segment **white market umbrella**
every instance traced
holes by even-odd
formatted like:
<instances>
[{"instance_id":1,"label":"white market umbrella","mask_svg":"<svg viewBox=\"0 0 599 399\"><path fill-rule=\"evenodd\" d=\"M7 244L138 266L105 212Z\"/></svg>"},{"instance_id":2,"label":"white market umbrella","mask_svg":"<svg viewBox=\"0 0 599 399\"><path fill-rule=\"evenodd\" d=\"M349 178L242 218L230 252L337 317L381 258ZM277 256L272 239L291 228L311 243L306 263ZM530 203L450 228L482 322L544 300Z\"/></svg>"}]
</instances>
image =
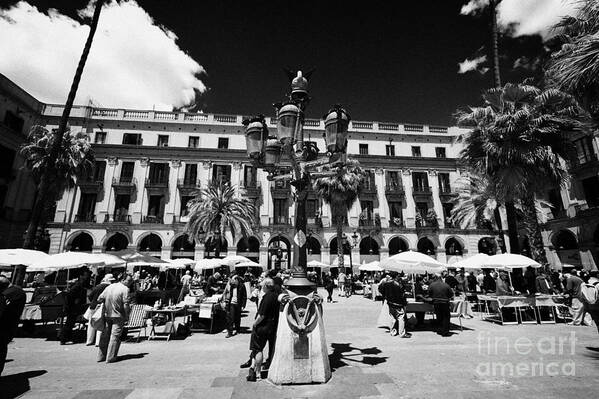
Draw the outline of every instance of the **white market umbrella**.
<instances>
[{"instance_id":1,"label":"white market umbrella","mask_svg":"<svg viewBox=\"0 0 599 399\"><path fill-rule=\"evenodd\" d=\"M326 269L330 269L331 267L332 266L318 261L316 260L312 260L308 262L307 263L307 267L317 268Z\"/></svg>"},{"instance_id":2,"label":"white market umbrella","mask_svg":"<svg viewBox=\"0 0 599 399\"><path fill-rule=\"evenodd\" d=\"M508 270L512 270L518 268L525 268L529 267L538 268L542 265L532 259L525 256L518 254L504 253L490 256L483 264L483 268L492 268Z\"/></svg>"},{"instance_id":3,"label":"white market umbrella","mask_svg":"<svg viewBox=\"0 0 599 399\"><path fill-rule=\"evenodd\" d=\"M463 258L462 256L451 256L447 261L447 265L454 267L453 264L458 262L464 259Z\"/></svg>"},{"instance_id":4,"label":"white market umbrella","mask_svg":"<svg viewBox=\"0 0 599 399\"><path fill-rule=\"evenodd\" d=\"M405 251L392 256L381 261L379 266L385 270L400 272L417 274L430 273L438 273L445 270L446 268L444 264L425 254L413 251Z\"/></svg>"},{"instance_id":5,"label":"white market umbrella","mask_svg":"<svg viewBox=\"0 0 599 399\"><path fill-rule=\"evenodd\" d=\"M180 258L176 259L169 259L167 260L168 264L166 267L170 268L183 269L187 267L188 266L194 266L196 263L196 261L192 259L186 258Z\"/></svg>"},{"instance_id":6,"label":"white market umbrella","mask_svg":"<svg viewBox=\"0 0 599 399\"><path fill-rule=\"evenodd\" d=\"M237 264L234 266L235 268L242 267L259 267L263 269L264 270L267 268L259 263L254 262L250 260L250 261L245 262L241 262Z\"/></svg>"},{"instance_id":7,"label":"white market umbrella","mask_svg":"<svg viewBox=\"0 0 599 399\"><path fill-rule=\"evenodd\" d=\"M222 259L214 258L210 259L201 259L198 261L196 263L194 270L199 272L199 271L211 269L215 269L224 265L227 265L222 262Z\"/></svg>"},{"instance_id":8,"label":"white market umbrella","mask_svg":"<svg viewBox=\"0 0 599 399\"><path fill-rule=\"evenodd\" d=\"M483 253L479 253L472 256L458 261L452 264L451 266L457 268L471 269L475 269L490 268L483 264L491 257L488 255Z\"/></svg>"},{"instance_id":9,"label":"white market umbrella","mask_svg":"<svg viewBox=\"0 0 599 399\"><path fill-rule=\"evenodd\" d=\"M29 266L37 262L40 262L51 256L46 253L40 251L25 249L18 248L14 249L0 249L0 266L24 265Z\"/></svg>"},{"instance_id":10,"label":"white market umbrella","mask_svg":"<svg viewBox=\"0 0 599 399\"><path fill-rule=\"evenodd\" d=\"M351 259L349 255L344 255L344 267L349 267L351 262L350 263ZM332 267L338 267L339 265L339 258L340 257L336 256L331 266Z\"/></svg>"},{"instance_id":11,"label":"white market umbrella","mask_svg":"<svg viewBox=\"0 0 599 399\"><path fill-rule=\"evenodd\" d=\"M103 253L96 254L81 252L72 252L70 251L47 256L48 257L32 264L28 269L28 271L40 271L49 272L61 269L71 269L86 265L91 266L112 266L123 265L125 262L121 259L115 256Z\"/></svg>"},{"instance_id":12,"label":"white market umbrella","mask_svg":"<svg viewBox=\"0 0 599 399\"><path fill-rule=\"evenodd\" d=\"M125 249L120 251L115 252L112 254L118 257L125 261L127 268L131 267L133 268L138 266L163 267L169 263L164 260L154 257L150 255L138 252L134 250Z\"/></svg>"},{"instance_id":13,"label":"white market umbrella","mask_svg":"<svg viewBox=\"0 0 599 399\"><path fill-rule=\"evenodd\" d=\"M374 272L378 271L382 271L385 270L380 267L380 262L378 261L371 261L373 262L365 263L359 266L359 270L362 271L374 271Z\"/></svg>"},{"instance_id":14,"label":"white market umbrella","mask_svg":"<svg viewBox=\"0 0 599 399\"><path fill-rule=\"evenodd\" d=\"M219 260L222 262L222 265L227 265L230 267L232 267L239 263L246 262L250 262L252 261L248 258L240 255L230 255L223 258Z\"/></svg>"}]
</instances>

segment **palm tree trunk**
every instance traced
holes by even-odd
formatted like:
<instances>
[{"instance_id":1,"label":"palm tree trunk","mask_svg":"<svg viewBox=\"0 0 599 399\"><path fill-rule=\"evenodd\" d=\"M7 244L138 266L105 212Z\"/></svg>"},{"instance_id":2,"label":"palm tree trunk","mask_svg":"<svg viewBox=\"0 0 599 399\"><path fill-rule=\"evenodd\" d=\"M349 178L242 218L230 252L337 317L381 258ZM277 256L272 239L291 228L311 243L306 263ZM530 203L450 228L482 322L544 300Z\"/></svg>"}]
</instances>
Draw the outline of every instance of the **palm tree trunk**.
<instances>
[{"instance_id":1,"label":"palm tree trunk","mask_svg":"<svg viewBox=\"0 0 599 399\"><path fill-rule=\"evenodd\" d=\"M339 272L344 271L345 273L344 259L343 236L343 216L336 216L336 225L337 245L338 267Z\"/></svg>"},{"instance_id":2,"label":"palm tree trunk","mask_svg":"<svg viewBox=\"0 0 599 399\"><path fill-rule=\"evenodd\" d=\"M25 248L33 248L38 227L43 223L44 209L47 203L58 200L49 196L50 190L50 182L55 173L54 162L58 157L70 114L76 95L86 61L89 54L99 19L101 10L104 0L97 0L90 26L90 30L71 86L53 143L49 156L50 161L49 166L42 174L38 188L38 195L33 207L31 219L26 234L23 246Z\"/></svg>"},{"instance_id":3,"label":"palm tree trunk","mask_svg":"<svg viewBox=\"0 0 599 399\"><path fill-rule=\"evenodd\" d=\"M518 226L516 213L516 209L513 201L508 201L505 203L508 229L509 240L510 246L510 253L520 253Z\"/></svg>"},{"instance_id":4,"label":"palm tree trunk","mask_svg":"<svg viewBox=\"0 0 599 399\"><path fill-rule=\"evenodd\" d=\"M499 63L498 37L497 14L497 7L501 0L490 0L491 24L492 43L493 69L494 84L496 88L501 86L500 68Z\"/></svg>"},{"instance_id":5,"label":"palm tree trunk","mask_svg":"<svg viewBox=\"0 0 599 399\"><path fill-rule=\"evenodd\" d=\"M494 210L494 217L496 225L498 231L498 235L503 243L500 247L502 253L506 252L504 235L502 223L501 216L498 206Z\"/></svg>"},{"instance_id":6,"label":"palm tree trunk","mask_svg":"<svg viewBox=\"0 0 599 399\"><path fill-rule=\"evenodd\" d=\"M531 249L531 254L532 258L543 266L547 266L548 264L540 227L538 221L535 203L535 199L533 195L526 195L522 201L523 205L524 220L523 221L528 237Z\"/></svg>"}]
</instances>

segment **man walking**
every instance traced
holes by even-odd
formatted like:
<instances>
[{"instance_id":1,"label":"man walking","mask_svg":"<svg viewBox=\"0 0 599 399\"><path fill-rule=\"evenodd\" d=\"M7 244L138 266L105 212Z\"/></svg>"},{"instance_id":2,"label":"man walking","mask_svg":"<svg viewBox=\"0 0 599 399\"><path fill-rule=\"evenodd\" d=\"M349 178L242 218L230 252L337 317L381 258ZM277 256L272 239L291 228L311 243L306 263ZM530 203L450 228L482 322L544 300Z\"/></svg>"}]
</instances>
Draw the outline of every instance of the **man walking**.
<instances>
[{"instance_id":1,"label":"man walking","mask_svg":"<svg viewBox=\"0 0 599 399\"><path fill-rule=\"evenodd\" d=\"M111 363L116 361L121 341L121 337L125 322L127 321L130 313L129 294L129 290L133 282L131 274L125 274L119 283L112 284L106 288L98 298L98 303L104 303L104 309L105 325L101 335L98 356L98 362L104 362Z\"/></svg>"},{"instance_id":2,"label":"man walking","mask_svg":"<svg viewBox=\"0 0 599 399\"><path fill-rule=\"evenodd\" d=\"M89 270L85 269L81 274L75 284L66 291L64 311L66 315L66 319L59 334L60 344L64 345L68 342L72 341L72 330L76 322L78 316L83 314L85 309L87 293L87 288L89 284L90 276Z\"/></svg>"},{"instance_id":3,"label":"man walking","mask_svg":"<svg viewBox=\"0 0 599 399\"><path fill-rule=\"evenodd\" d=\"M26 296L24 292L20 287L10 284L9 280L4 276L0 275L0 375L2 374L6 360L8 343L12 340L26 302Z\"/></svg>"},{"instance_id":4,"label":"man walking","mask_svg":"<svg viewBox=\"0 0 599 399\"><path fill-rule=\"evenodd\" d=\"M384 285L384 298L387 302L389 309L389 313L393 319L393 323L390 327L390 333L393 337L398 335L402 338L407 338L411 337L411 334L407 333L405 329L405 307L407 303L405 296L405 291L399 274L392 280Z\"/></svg>"},{"instance_id":5,"label":"man walking","mask_svg":"<svg viewBox=\"0 0 599 399\"><path fill-rule=\"evenodd\" d=\"M223 296L223 300L225 304L227 323L227 333L226 338L229 338L237 334L241 328L241 310L246 307L247 295L244 284L240 280L237 275L233 275L230 279L225 289Z\"/></svg>"},{"instance_id":6,"label":"man walking","mask_svg":"<svg viewBox=\"0 0 599 399\"><path fill-rule=\"evenodd\" d=\"M444 282L439 274L435 274L433 282L430 284L428 294L432 301L434 308L436 317L439 324L439 329L438 334L445 337L450 335L449 329L450 325L450 301L454 296L453 290L451 289L449 285Z\"/></svg>"},{"instance_id":7,"label":"man walking","mask_svg":"<svg viewBox=\"0 0 599 399\"><path fill-rule=\"evenodd\" d=\"M177 302L179 303L183 301L185 297L190 291L192 279L191 273L188 269L185 273L181 278L181 283L182 285L180 293Z\"/></svg>"},{"instance_id":8,"label":"man walking","mask_svg":"<svg viewBox=\"0 0 599 399\"><path fill-rule=\"evenodd\" d=\"M345 296L345 288L346 276L344 272L342 271L341 271L338 276L338 282L339 296Z\"/></svg>"},{"instance_id":9,"label":"man walking","mask_svg":"<svg viewBox=\"0 0 599 399\"><path fill-rule=\"evenodd\" d=\"M564 274L565 280L565 293L568 294L571 299L571 312L573 317L572 322L567 324L574 325L584 325L584 320L586 312L583 302L581 300L581 285L583 284L583 280L577 276L573 275L573 274L569 272Z\"/></svg>"},{"instance_id":10,"label":"man walking","mask_svg":"<svg viewBox=\"0 0 599 399\"><path fill-rule=\"evenodd\" d=\"M91 292L88 296L90 303L89 307L90 311L90 316L88 321L87 332L87 338L86 345L90 346L94 345L99 346L101 332L92 326L91 320L91 316L98 307L98 299L101 294L105 289L107 287L115 281L113 274L107 273L103 278L100 284L93 288Z\"/></svg>"}]
</instances>

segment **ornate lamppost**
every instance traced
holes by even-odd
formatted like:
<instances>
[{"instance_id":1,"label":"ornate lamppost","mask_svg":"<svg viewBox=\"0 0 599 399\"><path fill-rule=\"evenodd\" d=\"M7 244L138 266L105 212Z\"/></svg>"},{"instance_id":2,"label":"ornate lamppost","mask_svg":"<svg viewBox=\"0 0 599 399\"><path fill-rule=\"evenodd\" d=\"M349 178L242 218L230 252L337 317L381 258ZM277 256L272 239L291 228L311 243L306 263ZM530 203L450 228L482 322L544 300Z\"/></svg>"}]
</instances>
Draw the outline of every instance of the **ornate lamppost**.
<instances>
[{"instance_id":1,"label":"ornate lamppost","mask_svg":"<svg viewBox=\"0 0 599 399\"><path fill-rule=\"evenodd\" d=\"M318 160L319 150L314 143L303 141L304 112L310 100L307 80L299 70L291 83L291 92L285 102L274 104L277 115L277 124L276 135L271 135L262 115L244 120L247 150L248 155L254 165L267 171L271 181L289 181L296 191L295 202L295 229L292 274L286 285L290 295L285 304L277 332L277 348L269 370L269 379L276 384L327 382L331 375L322 317L321 299L315 292L315 284L307 278L307 256L306 251L307 233L306 200L313 178L341 173L334 170L324 172L314 171L317 167L327 165L334 166L343 164L346 158L348 127L351 116L337 104L324 116L326 151L327 156ZM291 173L284 173L283 160L291 165Z\"/></svg>"}]
</instances>

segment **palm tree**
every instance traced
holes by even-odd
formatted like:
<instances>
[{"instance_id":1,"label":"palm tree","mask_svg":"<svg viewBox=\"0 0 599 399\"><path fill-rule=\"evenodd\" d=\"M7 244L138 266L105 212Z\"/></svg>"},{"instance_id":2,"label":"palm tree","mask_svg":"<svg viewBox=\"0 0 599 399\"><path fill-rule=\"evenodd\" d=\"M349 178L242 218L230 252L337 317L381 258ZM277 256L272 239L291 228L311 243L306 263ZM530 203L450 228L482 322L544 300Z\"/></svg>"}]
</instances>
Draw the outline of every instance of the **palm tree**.
<instances>
[{"instance_id":1,"label":"palm tree","mask_svg":"<svg viewBox=\"0 0 599 399\"><path fill-rule=\"evenodd\" d=\"M37 231L39 226L44 223L45 212L44 211L49 204L54 204L58 198L56 196L57 192L54 185L59 179L61 171L57 169L61 158L65 158L65 154L61 154L63 138L67 131L67 126L69 117L76 95L86 61L89 54L99 19L101 10L104 0L97 0L90 26L90 30L72 83L58 127L55 132L50 133L56 137L51 141L52 145L48 154L49 159L44 169L40 170L40 175L36 200L33 207L30 222L27 229L23 247L26 248L32 248L34 244Z\"/></svg>"},{"instance_id":2,"label":"palm tree","mask_svg":"<svg viewBox=\"0 0 599 399\"><path fill-rule=\"evenodd\" d=\"M562 44L561 49L553 54L548 66L546 74L551 85L574 96L585 110L590 114L596 124L599 122L599 4L595 1L587 0L582 2L576 17L565 17L554 27L559 33Z\"/></svg>"},{"instance_id":3,"label":"palm tree","mask_svg":"<svg viewBox=\"0 0 599 399\"><path fill-rule=\"evenodd\" d=\"M234 239L237 233L244 237L248 237L254 233L256 222L254 217L256 210L254 203L248 199L237 197L235 187L226 182L219 181L211 184L206 188L197 191L195 197L188 202L189 219L184 229L189 237L201 240L205 231L215 244L215 255L219 258L222 242L222 238L226 231L230 231Z\"/></svg>"},{"instance_id":4,"label":"palm tree","mask_svg":"<svg viewBox=\"0 0 599 399\"><path fill-rule=\"evenodd\" d=\"M336 228L338 261L340 270L344 269L343 236L343 226L346 219L348 211L353 205L359 197L360 189L365 173L357 160L348 159L345 165L338 168L336 175L317 179L314 184L314 189L326 203L330 205L333 222Z\"/></svg>"},{"instance_id":5,"label":"palm tree","mask_svg":"<svg viewBox=\"0 0 599 399\"><path fill-rule=\"evenodd\" d=\"M485 226L495 229L499 229L498 221L495 215L498 205L495 189L490 179L483 175L471 174L463 175L456 183L457 191L457 196L452 202L454 206L451 212L450 221L461 228L479 228Z\"/></svg>"},{"instance_id":6,"label":"palm tree","mask_svg":"<svg viewBox=\"0 0 599 399\"><path fill-rule=\"evenodd\" d=\"M76 179L81 178L91 171L94 159L93 152L86 132L71 133L68 128L58 144L59 149L58 158L52 158L51 153L58 138L54 133L39 125L34 125L29 132L29 141L22 146L20 152L25 159L26 167L30 170L35 183L39 186L42 180L46 178L49 184L47 192L49 197L57 199L66 188L71 188L75 185ZM54 205L54 201L47 201L42 203L40 228L48 215L46 211ZM44 172L51 168L55 171L49 175Z\"/></svg>"},{"instance_id":7,"label":"palm tree","mask_svg":"<svg viewBox=\"0 0 599 399\"><path fill-rule=\"evenodd\" d=\"M568 132L581 128L577 118L580 112L579 107L573 97L554 89L543 90L527 84L507 84L503 87L491 89L483 94L484 105L458 113L458 125L472 129L462 139L464 146L460 158L476 173L484 175L491 181L498 202L521 201L524 216L523 221L532 249L533 258L542 264L547 264L546 256L536 213L535 194L553 186L565 186L569 177L565 162L572 153L572 144L568 137Z\"/></svg>"}]
</instances>

